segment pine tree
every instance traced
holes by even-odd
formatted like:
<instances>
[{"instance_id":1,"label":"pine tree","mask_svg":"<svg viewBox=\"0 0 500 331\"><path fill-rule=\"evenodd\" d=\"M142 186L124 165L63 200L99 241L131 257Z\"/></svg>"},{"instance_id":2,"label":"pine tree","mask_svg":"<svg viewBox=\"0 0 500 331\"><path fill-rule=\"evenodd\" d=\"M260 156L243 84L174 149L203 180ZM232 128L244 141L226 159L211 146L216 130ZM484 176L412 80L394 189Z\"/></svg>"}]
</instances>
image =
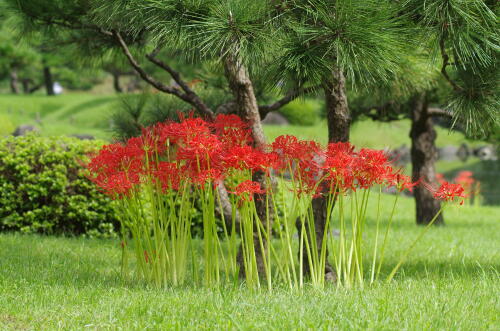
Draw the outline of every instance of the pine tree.
<instances>
[{"instance_id":1,"label":"pine tree","mask_svg":"<svg viewBox=\"0 0 500 331\"><path fill-rule=\"evenodd\" d=\"M351 122L347 96L348 89L362 89L371 83L387 80L398 68L398 60L404 53L406 27L389 1L380 1L364 0L360 1L342 0L333 1L321 0L288 1L285 26L286 33L282 47L284 51L278 61L275 69L278 79L294 82L298 82L299 86L314 86L323 91L326 107L328 130L328 141L332 143L349 141L349 133ZM326 217L326 195L313 200L315 220L317 247L321 247ZM328 265L325 273L329 273L331 269ZM305 261L304 266L310 265Z\"/></svg>"},{"instance_id":2,"label":"pine tree","mask_svg":"<svg viewBox=\"0 0 500 331\"><path fill-rule=\"evenodd\" d=\"M412 126L410 134L412 141L411 155L413 180L419 180L437 186L435 163L437 156L437 149L435 145L436 133L433 122L433 117L443 116L453 119L452 123L465 128L466 133L473 137L486 137L499 125L498 70L498 48L497 17L495 13L499 7L495 2L450 0L446 1L431 1L409 0L400 5L400 14L408 17L409 27L413 29L413 48L409 49L400 63L400 68L387 84L380 84L371 88L371 96L363 95L363 105L358 105L358 112L376 111L376 117L380 118L387 114L404 114L412 119ZM417 187L414 193L416 204L416 223L425 225L431 220L441 207L429 191L421 187ZM439 225L445 224L442 213L434 224Z\"/></svg>"}]
</instances>

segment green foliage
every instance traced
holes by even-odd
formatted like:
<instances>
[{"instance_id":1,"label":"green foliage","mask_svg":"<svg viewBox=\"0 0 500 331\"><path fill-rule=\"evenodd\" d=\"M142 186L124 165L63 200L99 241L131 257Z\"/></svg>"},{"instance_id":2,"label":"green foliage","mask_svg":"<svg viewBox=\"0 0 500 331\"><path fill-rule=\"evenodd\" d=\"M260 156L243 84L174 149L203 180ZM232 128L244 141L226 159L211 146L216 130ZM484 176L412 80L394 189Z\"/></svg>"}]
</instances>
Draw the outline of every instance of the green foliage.
<instances>
[{"instance_id":1,"label":"green foliage","mask_svg":"<svg viewBox=\"0 0 500 331\"><path fill-rule=\"evenodd\" d=\"M109 237L114 236L117 224L114 203L97 189L85 176L84 170L81 164L86 158L88 153L96 151L99 143L79 140L72 138L44 138L30 135L25 137L11 137L0 140L0 230L7 231L20 231L26 233L67 234Z\"/></svg>"},{"instance_id":2,"label":"green foliage","mask_svg":"<svg viewBox=\"0 0 500 331\"><path fill-rule=\"evenodd\" d=\"M138 95L128 95L121 98L119 106L115 108L111 116L113 124L112 132L115 138L122 141L132 137L140 135L142 128L150 126L156 123L172 120L178 120L180 114L190 114L193 110L191 106L177 98L170 95L156 94L142 94ZM208 106L215 110L220 105L228 100L228 96L224 94L222 90L215 89L211 90L203 89L198 89L197 93L202 96Z\"/></svg>"},{"instance_id":3,"label":"green foliage","mask_svg":"<svg viewBox=\"0 0 500 331\"><path fill-rule=\"evenodd\" d=\"M277 66L276 73L294 78L300 82L308 81L317 84L329 79L334 68L340 69L352 83L364 83L388 79L388 74L398 69L398 59L403 53L409 42L408 31L401 17L396 14L395 7L388 1L376 1L372 0L358 1L344 0L336 1L312 0L296 1L295 9L290 16L288 27L289 32L284 42L284 51L276 62Z\"/></svg>"},{"instance_id":4,"label":"green foliage","mask_svg":"<svg viewBox=\"0 0 500 331\"><path fill-rule=\"evenodd\" d=\"M308 126L313 125L317 123L322 106L322 104L319 100L315 99L297 99L281 108L279 111L279 113L283 114L291 124L296 125L301 125Z\"/></svg>"},{"instance_id":5,"label":"green foliage","mask_svg":"<svg viewBox=\"0 0 500 331\"><path fill-rule=\"evenodd\" d=\"M473 136L487 137L498 125L499 119L498 77L500 77L500 70L498 53L500 49L500 34L498 34L498 18L497 14L500 8L498 1L470 0L432 0L428 1L412 0L405 0L403 4L403 9L418 26L420 33L421 44L426 46L435 59L439 58L442 65L441 70L443 76L450 85L450 91L447 98L447 108L453 112L455 123L463 123L467 133Z\"/></svg>"}]
</instances>

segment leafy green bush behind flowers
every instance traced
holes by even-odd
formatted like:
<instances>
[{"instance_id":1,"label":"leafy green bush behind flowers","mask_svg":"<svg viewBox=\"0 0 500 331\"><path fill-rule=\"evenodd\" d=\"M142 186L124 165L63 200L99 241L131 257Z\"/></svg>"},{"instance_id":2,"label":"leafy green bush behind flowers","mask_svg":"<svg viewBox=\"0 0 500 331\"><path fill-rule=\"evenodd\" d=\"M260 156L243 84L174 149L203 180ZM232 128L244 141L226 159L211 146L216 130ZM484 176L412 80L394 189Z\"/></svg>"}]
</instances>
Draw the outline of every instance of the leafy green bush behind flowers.
<instances>
[{"instance_id":1,"label":"leafy green bush behind flowers","mask_svg":"<svg viewBox=\"0 0 500 331\"><path fill-rule=\"evenodd\" d=\"M0 140L0 231L20 231L26 233L63 234L85 235L95 237L114 237L119 224L114 202L100 191L86 178L84 169L81 164L86 160L88 154L96 151L103 143L96 141L82 141L76 138L62 137L39 137L32 134L25 137L8 137Z\"/></svg>"}]
</instances>

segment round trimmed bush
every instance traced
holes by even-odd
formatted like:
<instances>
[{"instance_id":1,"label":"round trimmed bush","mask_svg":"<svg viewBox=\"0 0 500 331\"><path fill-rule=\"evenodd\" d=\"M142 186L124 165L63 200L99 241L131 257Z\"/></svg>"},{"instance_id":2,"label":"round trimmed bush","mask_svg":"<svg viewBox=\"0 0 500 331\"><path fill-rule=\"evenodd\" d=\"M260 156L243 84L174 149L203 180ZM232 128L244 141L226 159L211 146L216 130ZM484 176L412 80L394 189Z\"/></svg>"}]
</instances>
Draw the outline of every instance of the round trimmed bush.
<instances>
[{"instance_id":1,"label":"round trimmed bush","mask_svg":"<svg viewBox=\"0 0 500 331\"><path fill-rule=\"evenodd\" d=\"M279 111L290 123L290 124L307 126L314 125L318 121L320 114L322 106L323 108L321 101L314 99L297 99L282 107Z\"/></svg>"},{"instance_id":2,"label":"round trimmed bush","mask_svg":"<svg viewBox=\"0 0 500 331\"><path fill-rule=\"evenodd\" d=\"M26 233L63 234L105 237L115 236L119 224L116 214L113 201L98 190L85 176L85 170L82 164L86 159L88 154L94 152L102 143L94 141L86 141L65 137L40 137L33 135L22 137L11 137L0 139L0 231L20 231Z\"/></svg>"}]
</instances>

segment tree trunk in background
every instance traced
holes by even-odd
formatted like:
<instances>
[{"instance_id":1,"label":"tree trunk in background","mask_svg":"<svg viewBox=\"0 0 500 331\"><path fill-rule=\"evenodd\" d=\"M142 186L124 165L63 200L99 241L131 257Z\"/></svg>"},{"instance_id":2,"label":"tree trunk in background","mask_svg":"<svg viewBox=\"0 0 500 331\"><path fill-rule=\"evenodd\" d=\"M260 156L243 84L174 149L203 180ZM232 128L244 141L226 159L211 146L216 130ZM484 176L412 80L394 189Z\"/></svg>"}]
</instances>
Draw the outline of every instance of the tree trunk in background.
<instances>
[{"instance_id":1,"label":"tree trunk in background","mask_svg":"<svg viewBox=\"0 0 500 331\"><path fill-rule=\"evenodd\" d=\"M332 75L330 80L326 80L323 84L327 114L328 136L329 143L341 142L345 142L349 141L350 128L351 120L348 106L345 83L345 78L343 74L340 70L335 70ZM323 195L313 200L312 207L313 209L317 244L319 249L322 247L322 242L325 234L327 199L326 195ZM327 262L325 270L326 277L330 279L335 279L335 275L331 266ZM306 253L303 257L304 263L304 273L309 274L309 263ZM300 221L297 221L297 227L299 231L299 237L301 232Z\"/></svg>"},{"instance_id":2,"label":"tree trunk in background","mask_svg":"<svg viewBox=\"0 0 500 331\"><path fill-rule=\"evenodd\" d=\"M258 105L253 86L247 69L241 61L228 55L224 60L225 75L229 83L229 86L235 98L238 115L250 125L255 148L262 150L266 144L266 140L261 121ZM255 202L258 215L264 225L267 225L266 215L273 215L272 206L267 210L265 195L260 195L255 197ZM255 232L254 239L259 274L264 274L264 266L262 258L263 253L260 248L257 234ZM263 188L266 186L264 173L260 172L256 172L253 176L253 180L260 183ZM238 261L240 265L240 277L244 272L241 245L238 255Z\"/></svg>"},{"instance_id":3,"label":"tree trunk in background","mask_svg":"<svg viewBox=\"0 0 500 331\"><path fill-rule=\"evenodd\" d=\"M30 92L30 83L31 81L32 80L24 78L26 79L22 79L21 81L23 89L23 93L25 94L29 94Z\"/></svg>"},{"instance_id":4,"label":"tree trunk in background","mask_svg":"<svg viewBox=\"0 0 500 331\"><path fill-rule=\"evenodd\" d=\"M15 94L19 94L18 82L18 78L17 71L14 69L13 68L10 72L10 88L12 93Z\"/></svg>"},{"instance_id":5,"label":"tree trunk in background","mask_svg":"<svg viewBox=\"0 0 500 331\"><path fill-rule=\"evenodd\" d=\"M50 67L45 65L43 69L45 86L47 95L51 96L55 95L54 90L54 84L52 74L50 68Z\"/></svg>"},{"instance_id":6,"label":"tree trunk in background","mask_svg":"<svg viewBox=\"0 0 500 331\"><path fill-rule=\"evenodd\" d=\"M433 186L437 183L435 167L435 162L437 158L437 149L435 145L435 140L437 135L434 129L432 118L428 112L428 103L425 94L417 94L412 101L412 123L410 135L412 142L411 154L412 162L412 181L420 180ZM433 194L421 185L414 188L414 194L416 205L416 220L417 224L422 225L428 224L440 209L440 202L433 197ZM444 219L442 213L435 222L434 225L444 225Z\"/></svg>"},{"instance_id":7,"label":"tree trunk in background","mask_svg":"<svg viewBox=\"0 0 500 331\"><path fill-rule=\"evenodd\" d=\"M119 73L115 72L112 73L113 81L113 86L116 93L123 93L123 89L120 84L120 79L121 75Z\"/></svg>"}]
</instances>

